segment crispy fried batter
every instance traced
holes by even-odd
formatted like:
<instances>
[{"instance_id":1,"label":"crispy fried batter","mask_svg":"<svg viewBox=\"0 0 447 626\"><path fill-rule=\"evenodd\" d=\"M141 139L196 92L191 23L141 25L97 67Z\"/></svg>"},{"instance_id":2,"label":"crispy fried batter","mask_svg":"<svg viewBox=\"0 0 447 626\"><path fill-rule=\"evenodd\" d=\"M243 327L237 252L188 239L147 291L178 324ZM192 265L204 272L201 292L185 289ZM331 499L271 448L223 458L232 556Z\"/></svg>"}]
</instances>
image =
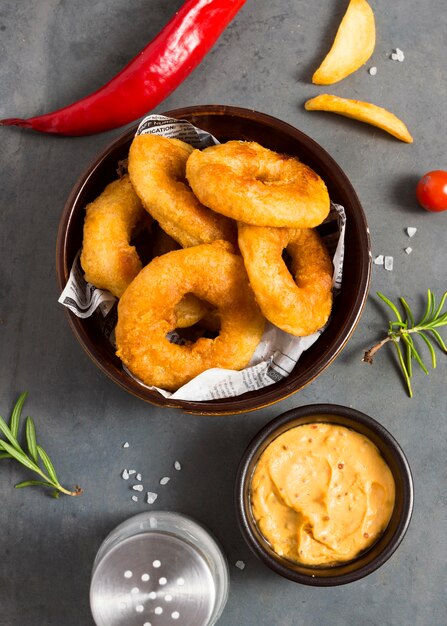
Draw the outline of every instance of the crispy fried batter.
<instances>
[{"instance_id":1,"label":"crispy fried batter","mask_svg":"<svg viewBox=\"0 0 447 626\"><path fill-rule=\"evenodd\" d=\"M294 157L277 153L267 149L254 142L231 141L199 151L195 150L188 159L186 166L187 178L195 194L203 204L224 215L249 224L264 226L307 228L319 225L329 213L330 204L328 192L322 179L309 167Z\"/></svg>"},{"instance_id":2,"label":"crispy fried batter","mask_svg":"<svg viewBox=\"0 0 447 626\"><path fill-rule=\"evenodd\" d=\"M113 295L120 297L130 283L140 270L142 266L135 247L130 245L132 231L145 214L143 207L131 184L128 175L109 184L104 190L99 197L87 206L84 225L83 244L81 256L81 265L85 273L86 280L99 288L109 290Z\"/></svg>"},{"instance_id":3,"label":"crispy fried batter","mask_svg":"<svg viewBox=\"0 0 447 626\"><path fill-rule=\"evenodd\" d=\"M297 336L304 336L312 334L322 327L328 320L332 305L332 263L328 253L317 231L312 229L295 229L260 227L239 223L238 227L240 248L256 299L263 313L269 321L285 331ZM292 260L290 273L282 258L282 253L285 248Z\"/></svg>"},{"instance_id":4,"label":"crispy fried batter","mask_svg":"<svg viewBox=\"0 0 447 626\"><path fill-rule=\"evenodd\" d=\"M185 170L186 162L193 149L190 145L179 140L148 134L136 136L130 146L128 168L132 183L145 208L159 223L165 232L185 248L203 243L210 243L216 239L235 240L235 227L229 220L202 205L190 189L185 178Z\"/></svg>"},{"instance_id":5,"label":"crispy fried batter","mask_svg":"<svg viewBox=\"0 0 447 626\"><path fill-rule=\"evenodd\" d=\"M265 321L256 303L250 288L242 259L231 252L231 246L226 242L219 241L212 243L171 252L155 259L143 269L126 291L119 303L118 312L118 323L116 328L117 354L134 375L148 385L153 385L169 390L176 389L207 369L217 367L239 370L246 366L261 338ZM165 334L177 327L175 306L186 293L192 293L217 308L222 324L220 334L214 339L200 338L194 343L180 346L169 342Z\"/></svg>"}]
</instances>

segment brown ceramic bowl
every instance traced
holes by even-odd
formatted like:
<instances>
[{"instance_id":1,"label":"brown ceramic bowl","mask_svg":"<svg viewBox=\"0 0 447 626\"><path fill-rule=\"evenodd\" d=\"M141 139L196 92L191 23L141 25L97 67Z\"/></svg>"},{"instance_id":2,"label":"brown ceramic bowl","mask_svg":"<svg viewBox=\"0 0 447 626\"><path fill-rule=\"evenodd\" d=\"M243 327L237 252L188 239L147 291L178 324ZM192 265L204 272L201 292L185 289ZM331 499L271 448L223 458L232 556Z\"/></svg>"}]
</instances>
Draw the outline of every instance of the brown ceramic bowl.
<instances>
[{"instance_id":1,"label":"brown ceramic bowl","mask_svg":"<svg viewBox=\"0 0 447 626\"><path fill-rule=\"evenodd\" d=\"M371 268L370 240L365 216L358 198L349 180L334 160L314 141L297 129L271 116L246 109L217 105L206 105L168 111L165 115L186 120L216 136L221 142L236 139L256 141L270 149L296 156L315 170L325 180L332 200L346 207L347 222L344 272L342 290L334 304L333 313L329 326L315 344L305 352L291 374L283 380L263 389L232 398L201 402L173 400L165 399L155 391L148 390L126 374L108 341L101 335L97 315L81 320L65 309L71 327L82 347L102 371L129 392L147 401L160 406L181 408L185 411L200 414L231 414L253 410L272 404L289 396L314 380L338 355L350 337L360 317L368 292ZM60 290L65 287L74 258L81 247L85 206L101 193L105 186L115 178L118 162L126 158L130 144L136 130L136 125L118 138L98 156L76 183L66 203L59 226L57 246L57 268Z\"/></svg>"},{"instance_id":2,"label":"brown ceramic bowl","mask_svg":"<svg viewBox=\"0 0 447 626\"><path fill-rule=\"evenodd\" d=\"M408 462L400 446L390 433L376 420L354 409L338 405L324 404L316 404L292 409L269 422L252 440L244 453L238 469L235 488L235 501L239 525L244 538L253 552L269 567L277 573L295 582L307 585L324 587L341 585L353 582L370 574L383 565L393 554L400 544L409 526L413 508L413 480ZM392 472L395 484L395 503L391 518L385 530L374 544L351 561L332 566L309 566L293 562L276 554L259 530L252 514L250 492L253 473L260 457L269 444L280 435L292 428L311 423L328 423L342 426L358 432L366 437L375 444Z\"/></svg>"}]
</instances>

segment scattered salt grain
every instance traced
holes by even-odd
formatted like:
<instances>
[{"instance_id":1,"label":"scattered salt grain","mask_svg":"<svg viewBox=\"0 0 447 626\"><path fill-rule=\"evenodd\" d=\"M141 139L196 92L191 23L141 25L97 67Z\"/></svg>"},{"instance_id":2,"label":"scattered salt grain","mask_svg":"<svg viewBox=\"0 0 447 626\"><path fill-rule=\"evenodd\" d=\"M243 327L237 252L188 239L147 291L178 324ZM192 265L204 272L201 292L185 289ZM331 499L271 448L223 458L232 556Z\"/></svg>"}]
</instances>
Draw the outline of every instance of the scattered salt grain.
<instances>
[{"instance_id":1,"label":"scattered salt grain","mask_svg":"<svg viewBox=\"0 0 447 626\"><path fill-rule=\"evenodd\" d=\"M406 230L407 234L410 238L414 236L417 231L417 228L415 227L407 227Z\"/></svg>"},{"instance_id":2,"label":"scattered salt grain","mask_svg":"<svg viewBox=\"0 0 447 626\"><path fill-rule=\"evenodd\" d=\"M405 58L403 51L398 48L397 48L395 49L394 49L390 56L391 59L396 61L403 62Z\"/></svg>"},{"instance_id":3,"label":"scattered salt grain","mask_svg":"<svg viewBox=\"0 0 447 626\"><path fill-rule=\"evenodd\" d=\"M124 573L124 577L126 578L130 578L134 575L133 574L131 570L126 570Z\"/></svg>"},{"instance_id":4,"label":"scattered salt grain","mask_svg":"<svg viewBox=\"0 0 447 626\"><path fill-rule=\"evenodd\" d=\"M384 261L384 256L382 255L378 255L374 260L374 264L377 265L383 265Z\"/></svg>"},{"instance_id":5,"label":"scattered salt grain","mask_svg":"<svg viewBox=\"0 0 447 626\"><path fill-rule=\"evenodd\" d=\"M408 247L403 250L405 251L407 255L411 254L412 250L412 248L410 247Z\"/></svg>"},{"instance_id":6,"label":"scattered salt grain","mask_svg":"<svg viewBox=\"0 0 447 626\"><path fill-rule=\"evenodd\" d=\"M245 568L245 562L238 560L235 564L235 566L239 568L240 570L244 570Z\"/></svg>"},{"instance_id":7,"label":"scattered salt grain","mask_svg":"<svg viewBox=\"0 0 447 626\"><path fill-rule=\"evenodd\" d=\"M129 479L129 474L127 470L128 469L124 469L121 475L122 479L127 480Z\"/></svg>"},{"instance_id":8,"label":"scattered salt grain","mask_svg":"<svg viewBox=\"0 0 447 626\"><path fill-rule=\"evenodd\" d=\"M142 477L140 473L137 473L136 475L136 479L137 481L141 481L142 479Z\"/></svg>"},{"instance_id":9,"label":"scattered salt grain","mask_svg":"<svg viewBox=\"0 0 447 626\"><path fill-rule=\"evenodd\" d=\"M133 469L129 469L131 470L128 470L129 476L135 474L136 472L137 471Z\"/></svg>"},{"instance_id":10,"label":"scattered salt grain","mask_svg":"<svg viewBox=\"0 0 447 626\"><path fill-rule=\"evenodd\" d=\"M160 479L160 485L165 485L170 481L170 477L166 476Z\"/></svg>"},{"instance_id":11,"label":"scattered salt grain","mask_svg":"<svg viewBox=\"0 0 447 626\"><path fill-rule=\"evenodd\" d=\"M139 484L135 485L133 485L132 488L133 490L141 492L143 491L143 485Z\"/></svg>"},{"instance_id":12,"label":"scattered salt grain","mask_svg":"<svg viewBox=\"0 0 447 626\"><path fill-rule=\"evenodd\" d=\"M393 257L391 256L385 256L384 260L384 264L385 270L390 271L394 270L393 269Z\"/></svg>"},{"instance_id":13,"label":"scattered salt grain","mask_svg":"<svg viewBox=\"0 0 447 626\"><path fill-rule=\"evenodd\" d=\"M138 502L138 497L135 495L133 495L131 499L133 500L131 501Z\"/></svg>"},{"instance_id":14,"label":"scattered salt grain","mask_svg":"<svg viewBox=\"0 0 447 626\"><path fill-rule=\"evenodd\" d=\"M127 442L125 442L122 447L125 448L129 448L129 443Z\"/></svg>"},{"instance_id":15,"label":"scattered salt grain","mask_svg":"<svg viewBox=\"0 0 447 626\"><path fill-rule=\"evenodd\" d=\"M175 470L180 471L181 469L181 465L179 461L175 461L174 464L174 466Z\"/></svg>"},{"instance_id":16,"label":"scattered salt grain","mask_svg":"<svg viewBox=\"0 0 447 626\"><path fill-rule=\"evenodd\" d=\"M159 495L153 492L147 492L146 500L148 504L153 504L157 498L158 496Z\"/></svg>"},{"instance_id":17,"label":"scattered salt grain","mask_svg":"<svg viewBox=\"0 0 447 626\"><path fill-rule=\"evenodd\" d=\"M370 66L369 73L371 76L375 76L377 73L377 68L376 66L372 66L371 68Z\"/></svg>"}]
</instances>

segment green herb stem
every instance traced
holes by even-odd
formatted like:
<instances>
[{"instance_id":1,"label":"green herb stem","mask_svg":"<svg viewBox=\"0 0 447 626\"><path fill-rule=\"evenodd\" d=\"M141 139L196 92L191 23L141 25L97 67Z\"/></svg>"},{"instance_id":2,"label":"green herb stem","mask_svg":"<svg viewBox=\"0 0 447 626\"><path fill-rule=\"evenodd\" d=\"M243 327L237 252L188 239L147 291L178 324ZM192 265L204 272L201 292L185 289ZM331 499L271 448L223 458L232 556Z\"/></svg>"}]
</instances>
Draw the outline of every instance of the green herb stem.
<instances>
[{"instance_id":1,"label":"green herb stem","mask_svg":"<svg viewBox=\"0 0 447 626\"><path fill-rule=\"evenodd\" d=\"M1 416L0 419L0 432L4 435L5 439L0 439L0 459L11 458L19 462L25 467L40 476L44 480L40 481L33 480L21 482L14 487L21 488L32 486L43 486L50 487L53 491L53 496L58 498L61 493L71 496L79 496L84 492L78 485L72 490L65 489L59 482L53 463L50 458L43 448L37 444L35 426L31 417L27 417L25 429L27 448L28 452L25 452L19 442L18 437L22 407L27 396L27 392L23 392L20 396L15 405L10 420L9 426ZM44 471L39 464L39 459L46 470Z\"/></svg>"},{"instance_id":2,"label":"green herb stem","mask_svg":"<svg viewBox=\"0 0 447 626\"><path fill-rule=\"evenodd\" d=\"M415 343L414 339L421 338L427 347L430 355L432 367L436 368L437 363L435 350L432 342L433 338L440 349L447 355L447 347L437 329L447 325L447 311L442 312L447 298L447 292L444 293L438 305L436 305L436 299L430 288L427 293L427 301L424 313L420 321L415 324L415 317L407 301L402 296L399 301L403 311L403 316L397 306L381 293L377 292L378 297L394 312L396 320L389 322L388 335L364 353L363 361L372 364L376 354L385 344L392 342L396 350L398 360L410 398L413 394L411 380L413 373L413 362L414 360L427 376L429 372ZM401 348L401 342L405 347Z\"/></svg>"}]
</instances>

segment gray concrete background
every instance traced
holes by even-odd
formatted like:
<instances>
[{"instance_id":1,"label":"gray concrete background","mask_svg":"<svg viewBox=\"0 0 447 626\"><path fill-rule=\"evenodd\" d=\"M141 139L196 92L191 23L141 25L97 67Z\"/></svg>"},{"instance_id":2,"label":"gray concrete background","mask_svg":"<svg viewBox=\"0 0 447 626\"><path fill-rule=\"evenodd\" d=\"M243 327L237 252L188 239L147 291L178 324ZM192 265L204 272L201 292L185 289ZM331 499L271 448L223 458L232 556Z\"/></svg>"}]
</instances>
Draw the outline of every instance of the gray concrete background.
<instances>
[{"instance_id":1,"label":"gray concrete background","mask_svg":"<svg viewBox=\"0 0 447 626\"><path fill-rule=\"evenodd\" d=\"M0 280L0 414L7 415L20 391L30 391L24 413L35 416L39 440L53 458L64 483L84 486L83 498L52 500L38 490L13 490L13 485L30 474L8 461L0 461L0 622L2 626L92 625L88 602L90 568L101 540L117 523L149 506L131 502L129 485L119 477L122 468L133 466L142 473L145 487L159 492L158 507L188 513L209 527L220 538L231 565L231 594L219 625L396 625L436 626L446 623L446 382L447 361L439 352L439 366L427 377L416 371L413 400L406 397L391 351L384 350L373 367L360 363L362 352L379 338L389 318L374 294L379 289L394 299L403 294L419 310L427 287L439 293L446 289L447 254L445 249L447 214L431 215L418 208L414 198L415 181L427 170L447 167L445 142L447 115L446 37L447 17L445 0L374 2L378 36L375 53L367 66L329 89L311 85L310 76L327 50L347 3L339 0L249 0L203 63L157 110L206 103L222 103L254 108L281 118L313 137L339 162L359 194L370 225L374 254L394 255L395 267L392 273L374 266L371 295L360 323L342 355L308 388L275 406L246 415L222 417L196 417L147 405L125 393L96 369L74 339L59 304L55 272L55 244L59 217L70 188L94 156L123 130L77 139L46 136L15 129L1 129ZM313 402L349 404L378 418L397 438L407 455L414 474L416 502L412 524L398 552L380 570L363 580L341 588L312 589L279 578L252 556L237 529L231 497L236 466L248 441L263 424L286 409ZM27 116L59 107L102 85L148 42L181 4L180 0L65 0L2 0L0 7L0 116ZM390 109L404 120L416 139L413 145L404 144L371 127L328 114L304 112L303 101L324 91L374 102ZM405 51L403 64L388 59L395 46ZM158 488L157 481L163 475L174 475L168 486ZM416 225L417 235L410 240L403 229ZM179 458L184 469L174 474L171 463ZM243 572L233 566L239 558L247 563ZM366 70L373 64L379 69L374 78ZM408 257L403 250L409 244L414 252Z\"/></svg>"}]
</instances>

